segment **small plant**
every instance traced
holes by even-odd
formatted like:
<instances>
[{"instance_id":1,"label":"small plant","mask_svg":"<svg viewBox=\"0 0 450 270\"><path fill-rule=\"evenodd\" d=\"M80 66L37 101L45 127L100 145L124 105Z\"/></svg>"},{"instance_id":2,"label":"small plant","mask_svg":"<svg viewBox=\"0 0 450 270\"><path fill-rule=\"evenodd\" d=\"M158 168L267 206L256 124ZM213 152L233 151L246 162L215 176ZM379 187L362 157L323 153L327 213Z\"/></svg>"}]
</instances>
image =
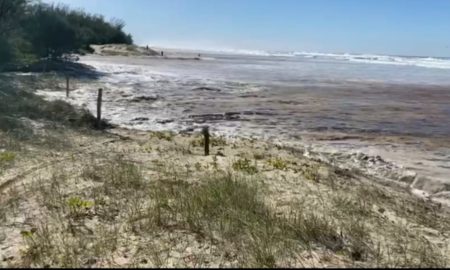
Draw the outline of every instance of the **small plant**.
<instances>
[{"instance_id":1,"label":"small plant","mask_svg":"<svg viewBox=\"0 0 450 270\"><path fill-rule=\"evenodd\" d=\"M0 155L0 165L9 163L13 162L16 158L16 154L15 154L11 152L1 152Z\"/></svg>"},{"instance_id":2,"label":"small plant","mask_svg":"<svg viewBox=\"0 0 450 270\"><path fill-rule=\"evenodd\" d=\"M219 168L219 165L217 161L218 161L217 156L213 156L213 160L212 165L215 171L216 169L216 172Z\"/></svg>"},{"instance_id":3,"label":"small plant","mask_svg":"<svg viewBox=\"0 0 450 270\"><path fill-rule=\"evenodd\" d=\"M350 256L353 260L358 261L366 261L369 254L370 250L366 243L369 237L368 231L365 225L362 221L358 220L352 219L347 226L347 236L349 239L348 244L349 246Z\"/></svg>"},{"instance_id":4,"label":"small plant","mask_svg":"<svg viewBox=\"0 0 450 270\"><path fill-rule=\"evenodd\" d=\"M190 143L191 146L194 147L199 147L204 145L204 139L201 137L196 137L198 138L194 138Z\"/></svg>"},{"instance_id":5,"label":"small plant","mask_svg":"<svg viewBox=\"0 0 450 270\"><path fill-rule=\"evenodd\" d=\"M102 181L102 175L101 175L103 172L101 167L95 164L91 164L87 166L86 166L82 172L81 177L85 180L87 181L90 180L99 182Z\"/></svg>"},{"instance_id":6,"label":"small plant","mask_svg":"<svg viewBox=\"0 0 450 270\"><path fill-rule=\"evenodd\" d=\"M227 145L226 139L224 137L220 136L218 137L214 136L210 136L210 144L212 147L216 147L225 146ZM204 145L204 138L201 136L199 136L191 141L190 144L193 147L203 147Z\"/></svg>"},{"instance_id":7,"label":"small plant","mask_svg":"<svg viewBox=\"0 0 450 270\"><path fill-rule=\"evenodd\" d=\"M173 141L173 139L175 136L176 135L172 132L167 132L157 131L155 132L154 132L152 136L158 138L160 140Z\"/></svg>"},{"instance_id":8,"label":"small plant","mask_svg":"<svg viewBox=\"0 0 450 270\"><path fill-rule=\"evenodd\" d=\"M81 198L77 197L71 197L67 202L68 205L70 210L71 216L75 217L79 217L86 214L87 211L94 206L94 203L89 201L82 200Z\"/></svg>"},{"instance_id":9,"label":"small plant","mask_svg":"<svg viewBox=\"0 0 450 270\"><path fill-rule=\"evenodd\" d=\"M221 146L226 146L227 144L226 140L223 136L217 137L214 136L210 138L211 145L214 147Z\"/></svg>"},{"instance_id":10,"label":"small plant","mask_svg":"<svg viewBox=\"0 0 450 270\"><path fill-rule=\"evenodd\" d=\"M201 171L202 167L202 165L198 162L197 161L194 165L196 170L199 171Z\"/></svg>"},{"instance_id":11,"label":"small plant","mask_svg":"<svg viewBox=\"0 0 450 270\"><path fill-rule=\"evenodd\" d=\"M255 160L261 160L265 159L266 156L265 153L259 152L261 153L254 153L253 156Z\"/></svg>"},{"instance_id":12,"label":"small plant","mask_svg":"<svg viewBox=\"0 0 450 270\"><path fill-rule=\"evenodd\" d=\"M246 158L240 159L234 162L232 166L234 170L238 171L242 171L247 173L250 174L256 174L258 171L257 167L255 165L251 165L251 161Z\"/></svg>"},{"instance_id":13,"label":"small plant","mask_svg":"<svg viewBox=\"0 0 450 270\"><path fill-rule=\"evenodd\" d=\"M29 238L33 237L33 236L36 231L36 229L34 228L29 231L25 230L20 232L20 234L21 234L23 238Z\"/></svg>"},{"instance_id":14,"label":"small plant","mask_svg":"<svg viewBox=\"0 0 450 270\"><path fill-rule=\"evenodd\" d=\"M301 167L301 171L305 178L312 181L317 182L319 181L319 176L318 169L317 165L311 165L305 164L305 165Z\"/></svg>"},{"instance_id":15,"label":"small plant","mask_svg":"<svg viewBox=\"0 0 450 270\"><path fill-rule=\"evenodd\" d=\"M145 145L142 147L142 151L146 153L151 153L153 149L152 149L151 145L147 145L149 144Z\"/></svg>"},{"instance_id":16,"label":"small plant","mask_svg":"<svg viewBox=\"0 0 450 270\"><path fill-rule=\"evenodd\" d=\"M274 158L269 160L268 159L268 164L272 166L274 169L281 170L286 170L288 166L288 162L280 158Z\"/></svg>"},{"instance_id":17,"label":"small plant","mask_svg":"<svg viewBox=\"0 0 450 270\"><path fill-rule=\"evenodd\" d=\"M121 191L132 190L139 190L145 186L144 179L142 175L141 170L139 167L132 163L121 159L118 159L115 164L111 164L107 169L107 173L109 178L108 184Z\"/></svg>"}]
</instances>

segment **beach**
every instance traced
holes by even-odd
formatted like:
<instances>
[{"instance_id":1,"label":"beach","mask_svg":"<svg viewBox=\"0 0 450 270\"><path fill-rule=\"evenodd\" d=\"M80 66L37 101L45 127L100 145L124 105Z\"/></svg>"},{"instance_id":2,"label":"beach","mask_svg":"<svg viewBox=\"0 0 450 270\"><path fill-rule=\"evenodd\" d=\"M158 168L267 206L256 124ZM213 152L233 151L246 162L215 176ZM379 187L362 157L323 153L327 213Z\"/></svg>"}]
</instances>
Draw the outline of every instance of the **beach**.
<instances>
[{"instance_id":1,"label":"beach","mask_svg":"<svg viewBox=\"0 0 450 270\"><path fill-rule=\"evenodd\" d=\"M175 1L0 0L0 268L351 268L450 268L450 16L450 1L357 1L353 0Z\"/></svg>"},{"instance_id":2,"label":"beach","mask_svg":"<svg viewBox=\"0 0 450 270\"><path fill-rule=\"evenodd\" d=\"M14 118L15 133L0 132L0 267L390 267L444 267L449 265L450 213L447 178L449 153L448 127L445 123L448 93L444 82L431 84L412 82L407 83L364 81L349 78L328 80L288 78L273 74L274 60L256 58L264 68L249 64L249 56L211 55L203 54L198 60L180 51L172 56L166 52L165 56L82 56L79 62L90 66L89 75L69 78L69 94L66 98L66 77L62 74L11 73L3 76L17 86L18 95L10 101L24 117ZM103 128L96 128L96 101L99 87L103 89ZM208 126L211 133L208 156L204 151L203 126Z\"/></svg>"},{"instance_id":3,"label":"beach","mask_svg":"<svg viewBox=\"0 0 450 270\"><path fill-rule=\"evenodd\" d=\"M81 62L90 65L103 74L95 83L81 83L71 93L68 102L85 107L95 114L97 89L105 88L104 117L112 123L124 127L139 130L163 130L182 131L200 128L205 125L210 126L213 133L231 137L253 137L284 145L307 149L310 156L344 168L362 170L371 175L393 181L410 187L413 192L441 203L448 204L450 165L449 90L450 80L444 60L437 61L439 68L429 59L417 60L415 66L410 58L405 59L410 66L398 61L387 64L376 59L369 63L354 56L346 58L360 61L343 61L343 57L323 58L316 56L293 57L274 55L215 54L202 52L201 61L190 59L196 53L168 50L165 59L156 57L90 56L82 57ZM42 88L39 93L49 99L65 99L64 93L47 91Z\"/></svg>"},{"instance_id":4,"label":"beach","mask_svg":"<svg viewBox=\"0 0 450 270\"><path fill-rule=\"evenodd\" d=\"M48 146L22 145L14 164L1 175L0 228L0 266L11 267L48 265L90 267L224 267L259 266L292 267L439 266L448 265L449 226L448 209L408 193L405 188L364 174L355 170L345 170L308 157L304 150L276 145L255 139L230 139L212 136L210 156L204 156L202 135L198 132L190 134L144 131L115 128L106 133L73 131L52 125L37 128L48 136Z\"/></svg>"}]
</instances>

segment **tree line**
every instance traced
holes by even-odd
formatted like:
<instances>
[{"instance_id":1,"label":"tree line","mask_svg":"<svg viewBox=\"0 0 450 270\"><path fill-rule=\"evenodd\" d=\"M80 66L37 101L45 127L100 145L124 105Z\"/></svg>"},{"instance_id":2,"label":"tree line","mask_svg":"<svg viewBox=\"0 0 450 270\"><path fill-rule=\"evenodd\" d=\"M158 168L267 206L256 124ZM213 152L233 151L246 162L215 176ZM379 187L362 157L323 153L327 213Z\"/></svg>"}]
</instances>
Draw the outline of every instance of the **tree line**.
<instances>
[{"instance_id":1,"label":"tree line","mask_svg":"<svg viewBox=\"0 0 450 270\"><path fill-rule=\"evenodd\" d=\"M0 67L8 65L27 65L40 60L57 60L72 53L85 53L91 51L89 44L105 44L112 43L133 44L132 36L122 31L125 25L123 21L115 19L108 22L103 16L86 13L82 10L74 10L62 5L46 4L36 0L0 0Z\"/></svg>"}]
</instances>

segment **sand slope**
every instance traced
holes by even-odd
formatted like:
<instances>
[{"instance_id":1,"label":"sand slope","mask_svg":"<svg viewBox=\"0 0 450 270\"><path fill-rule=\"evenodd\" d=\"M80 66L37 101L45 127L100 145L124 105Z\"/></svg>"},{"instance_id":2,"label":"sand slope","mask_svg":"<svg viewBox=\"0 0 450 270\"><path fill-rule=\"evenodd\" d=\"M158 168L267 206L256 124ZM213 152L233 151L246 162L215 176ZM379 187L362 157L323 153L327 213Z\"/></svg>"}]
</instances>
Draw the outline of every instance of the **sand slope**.
<instances>
[{"instance_id":1,"label":"sand slope","mask_svg":"<svg viewBox=\"0 0 450 270\"><path fill-rule=\"evenodd\" d=\"M278 267L377 266L449 266L448 253L450 222L447 210L421 200L399 187L387 187L357 172L346 171L306 158L302 149L287 149L261 141L242 139L230 141L214 137L210 156L203 156L201 135L197 134L175 134L168 132L142 132L115 128L108 133L87 134L67 131L64 139L73 146L57 150L28 148L18 156L15 165L4 171L0 178L1 195L0 266L40 266L111 267L118 266L155 267L159 266L174 267L263 266L267 264ZM310 228L321 228L314 244L286 253L289 249L273 245L265 256L276 256L265 262L248 249L244 252L239 250L240 245L219 230L210 232L206 229L192 230L177 218L168 218L167 225L146 228L139 217L148 210L153 197L146 197L161 183L186 190L228 172L259 185L258 195L277 220L287 217L295 210L308 217L316 217ZM133 189L135 174L127 169L124 178L103 174L110 164L114 164L112 172L122 171L120 163L114 163L118 158L139 169L139 185ZM247 238L245 231L239 231L238 237L245 243L260 243L258 239ZM319 235L327 235L329 229L337 233L331 245ZM86 202L84 207L79 208L74 217L73 198ZM125 182L109 182L111 178ZM273 240L266 243L280 243Z\"/></svg>"}]
</instances>

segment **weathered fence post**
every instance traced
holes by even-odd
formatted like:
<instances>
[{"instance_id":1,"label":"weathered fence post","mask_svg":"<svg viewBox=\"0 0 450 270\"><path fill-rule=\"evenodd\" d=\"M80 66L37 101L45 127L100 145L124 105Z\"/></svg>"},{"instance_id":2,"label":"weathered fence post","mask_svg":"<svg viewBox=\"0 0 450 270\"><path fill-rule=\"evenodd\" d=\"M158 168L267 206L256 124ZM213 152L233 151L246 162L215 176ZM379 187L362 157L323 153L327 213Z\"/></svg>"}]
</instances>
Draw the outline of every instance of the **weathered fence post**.
<instances>
[{"instance_id":1,"label":"weathered fence post","mask_svg":"<svg viewBox=\"0 0 450 270\"><path fill-rule=\"evenodd\" d=\"M69 75L66 75L66 96L68 99L69 95L70 88L69 79L70 81Z\"/></svg>"},{"instance_id":2,"label":"weathered fence post","mask_svg":"<svg viewBox=\"0 0 450 270\"><path fill-rule=\"evenodd\" d=\"M98 91L97 108L97 128L101 129L101 112L102 100L102 96L103 90L101 87Z\"/></svg>"},{"instance_id":3,"label":"weathered fence post","mask_svg":"<svg viewBox=\"0 0 450 270\"><path fill-rule=\"evenodd\" d=\"M209 141L210 139L209 128L210 127L207 126L203 127L202 132L204 136L204 144L205 156L208 156L209 154Z\"/></svg>"}]
</instances>

